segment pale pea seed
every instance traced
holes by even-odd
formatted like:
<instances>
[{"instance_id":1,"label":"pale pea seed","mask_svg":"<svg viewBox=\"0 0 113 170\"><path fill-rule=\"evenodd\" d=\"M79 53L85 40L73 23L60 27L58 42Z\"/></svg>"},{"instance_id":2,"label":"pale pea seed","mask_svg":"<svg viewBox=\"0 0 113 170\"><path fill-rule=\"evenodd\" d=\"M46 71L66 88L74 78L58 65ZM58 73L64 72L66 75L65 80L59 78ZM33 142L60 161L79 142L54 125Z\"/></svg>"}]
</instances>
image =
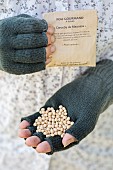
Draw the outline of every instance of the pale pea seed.
<instances>
[{"instance_id":1,"label":"pale pea seed","mask_svg":"<svg viewBox=\"0 0 113 170\"><path fill-rule=\"evenodd\" d=\"M63 138L65 134L64 132L61 136Z\"/></svg>"},{"instance_id":2,"label":"pale pea seed","mask_svg":"<svg viewBox=\"0 0 113 170\"><path fill-rule=\"evenodd\" d=\"M63 111L62 107L60 110L60 113L64 112Z\"/></svg>"},{"instance_id":3,"label":"pale pea seed","mask_svg":"<svg viewBox=\"0 0 113 170\"><path fill-rule=\"evenodd\" d=\"M65 120L63 120L63 124L66 124L68 122Z\"/></svg>"},{"instance_id":4,"label":"pale pea seed","mask_svg":"<svg viewBox=\"0 0 113 170\"><path fill-rule=\"evenodd\" d=\"M60 112L57 114L60 116L63 114Z\"/></svg>"},{"instance_id":5,"label":"pale pea seed","mask_svg":"<svg viewBox=\"0 0 113 170\"><path fill-rule=\"evenodd\" d=\"M67 117L67 120L70 120L70 117Z\"/></svg>"},{"instance_id":6,"label":"pale pea seed","mask_svg":"<svg viewBox=\"0 0 113 170\"><path fill-rule=\"evenodd\" d=\"M48 115L51 116L52 114L52 112L49 112Z\"/></svg>"},{"instance_id":7,"label":"pale pea seed","mask_svg":"<svg viewBox=\"0 0 113 170\"><path fill-rule=\"evenodd\" d=\"M49 132L50 130L51 129L47 127L46 130L47 131Z\"/></svg>"},{"instance_id":8,"label":"pale pea seed","mask_svg":"<svg viewBox=\"0 0 113 170\"><path fill-rule=\"evenodd\" d=\"M45 132L42 134L47 135L47 133Z\"/></svg>"},{"instance_id":9,"label":"pale pea seed","mask_svg":"<svg viewBox=\"0 0 113 170\"><path fill-rule=\"evenodd\" d=\"M38 122L38 119L36 119L35 122Z\"/></svg>"},{"instance_id":10,"label":"pale pea seed","mask_svg":"<svg viewBox=\"0 0 113 170\"><path fill-rule=\"evenodd\" d=\"M56 110L56 113L60 112L58 111L60 110Z\"/></svg>"},{"instance_id":11,"label":"pale pea seed","mask_svg":"<svg viewBox=\"0 0 113 170\"><path fill-rule=\"evenodd\" d=\"M50 137L50 135L46 135L46 137Z\"/></svg>"},{"instance_id":12,"label":"pale pea seed","mask_svg":"<svg viewBox=\"0 0 113 170\"><path fill-rule=\"evenodd\" d=\"M52 121L52 125L55 125L55 123L56 122Z\"/></svg>"},{"instance_id":13,"label":"pale pea seed","mask_svg":"<svg viewBox=\"0 0 113 170\"><path fill-rule=\"evenodd\" d=\"M42 123L42 119L37 120L41 123Z\"/></svg>"},{"instance_id":14,"label":"pale pea seed","mask_svg":"<svg viewBox=\"0 0 113 170\"><path fill-rule=\"evenodd\" d=\"M56 125L52 125L52 128L56 127L54 126Z\"/></svg>"},{"instance_id":15,"label":"pale pea seed","mask_svg":"<svg viewBox=\"0 0 113 170\"><path fill-rule=\"evenodd\" d=\"M45 125L44 123L44 127L47 127L46 123Z\"/></svg>"},{"instance_id":16,"label":"pale pea seed","mask_svg":"<svg viewBox=\"0 0 113 170\"><path fill-rule=\"evenodd\" d=\"M67 126L67 129L71 128L69 127L71 126Z\"/></svg>"},{"instance_id":17,"label":"pale pea seed","mask_svg":"<svg viewBox=\"0 0 113 170\"><path fill-rule=\"evenodd\" d=\"M59 109L63 108L62 104L61 106L60 104Z\"/></svg>"},{"instance_id":18,"label":"pale pea seed","mask_svg":"<svg viewBox=\"0 0 113 170\"><path fill-rule=\"evenodd\" d=\"M61 128L62 127L59 123L59 128Z\"/></svg>"},{"instance_id":19,"label":"pale pea seed","mask_svg":"<svg viewBox=\"0 0 113 170\"><path fill-rule=\"evenodd\" d=\"M41 111L45 111L45 108L41 108Z\"/></svg>"},{"instance_id":20,"label":"pale pea seed","mask_svg":"<svg viewBox=\"0 0 113 170\"><path fill-rule=\"evenodd\" d=\"M45 111L41 111L41 114L45 114Z\"/></svg>"},{"instance_id":21,"label":"pale pea seed","mask_svg":"<svg viewBox=\"0 0 113 170\"><path fill-rule=\"evenodd\" d=\"M53 126L49 125L47 126L50 128Z\"/></svg>"},{"instance_id":22,"label":"pale pea seed","mask_svg":"<svg viewBox=\"0 0 113 170\"><path fill-rule=\"evenodd\" d=\"M59 118L59 115L57 113L56 118Z\"/></svg>"},{"instance_id":23,"label":"pale pea seed","mask_svg":"<svg viewBox=\"0 0 113 170\"><path fill-rule=\"evenodd\" d=\"M57 126L57 130L60 130L62 128L58 127Z\"/></svg>"},{"instance_id":24,"label":"pale pea seed","mask_svg":"<svg viewBox=\"0 0 113 170\"><path fill-rule=\"evenodd\" d=\"M51 121L46 124L50 125L52 124L52 123Z\"/></svg>"},{"instance_id":25,"label":"pale pea seed","mask_svg":"<svg viewBox=\"0 0 113 170\"><path fill-rule=\"evenodd\" d=\"M59 122L59 125L62 125L62 122Z\"/></svg>"},{"instance_id":26,"label":"pale pea seed","mask_svg":"<svg viewBox=\"0 0 113 170\"><path fill-rule=\"evenodd\" d=\"M57 130L58 129L54 128L54 132L57 132Z\"/></svg>"},{"instance_id":27,"label":"pale pea seed","mask_svg":"<svg viewBox=\"0 0 113 170\"><path fill-rule=\"evenodd\" d=\"M52 112L56 112L54 108L52 107L51 111L52 109Z\"/></svg>"},{"instance_id":28,"label":"pale pea seed","mask_svg":"<svg viewBox=\"0 0 113 170\"><path fill-rule=\"evenodd\" d=\"M33 126L37 126L36 122L35 124L34 122Z\"/></svg>"},{"instance_id":29,"label":"pale pea seed","mask_svg":"<svg viewBox=\"0 0 113 170\"><path fill-rule=\"evenodd\" d=\"M51 134L52 138L54 135L55 134Z\"/></svg>"},{"instance_id":30,"label":"pale pea seed","mask_svg":"<svg viewBox=\"0 0 113 170\"><path fill-rule=\"evenodd\" d=\"M46 109L45 114L47 114L48 116L49 111L47 110Z\"/></svg>"},{"instance_id":31,"label":"pale pea seed","mask_svg":"<svg viewBox=\"0 0 113 170\"><path fill-rule=\"evenodd\" d=\"M55 132L54 135L58 135L58 132Z\"/></svg>"},{"instance_id":32,"label":"pale pea seed","mask_svg":"<svg viewBox=\"0 0 113 170\"><path fill-rule=\"evenodd\" d=\"M52 129L50 129L51 134L55 133L54 132L54 130Z\"/></svg>"},{"instance_id":33,"label":"pale pea seed","mask_svg":"<svg viewBox=\"0 0 113 170\"><path fill-rule=\"evenodd\" d=\"M44 120L44 123L47 124L49 122L46 120Z\"/></svg>"},{"instance_id":34,"label":"pale pea seed","mask_svg":"<svg viewBox=\"0 0 113 170\"><path fill-rule=\"evenodd\" d=\"M52 118L55 118L55 115L52 115Z\"/></svg>"},{"instance_id":35,"label":"pale pea seed","mask_svg":"<svg viewBox=\"0 0 113 170\"><path fill-rule=\"evenodd\" d=\"M63 116L64 121L66 118L66 116Z\"/></svg>"},{"instance_id":36,"label":"pale pea seed","mask_svg":"<svg viewBox=\"0 0 113 170\"><path fill-rule=\"evenodd\" d=\"M47 118L47 114L45 113L41 116L45 118L46 116Z\"/></svg>"},{"instance_id":37,"label":"pale pea seed","mask_svg":"<svg viewBox=\"0 0 113 170\"><path fill-rule=\"evenodd\" d=\"M50 116L46 117L46 121L48 121L50 117L48 117Z\"/></svg>"},{"instance_id":38,"label":"pale pea seed","mask_svg":"<svg viewBox=\"0 0 113 170\"><path fill-rule=\"evenodd\" d=\"M50 116L49 121L52 121L52 118Z\"/></svg>"},{"instance_id":39,"label":"pale pea seed","mask_svg":"<svg viewBox=\"0 0 113 170\"><path fill-rule=\"evenodd\" d=\"M40 125L40 129L43 129L43 127L44 126Z\"/></svg>"},{"instance_id":40,"label":"pale pea seed","mask_svg":"<svg viewBox=\"0 0 113 170\"><path fill-rule=\"evenodd\" d=\"M63 134L62 133L61 138L63 138Z\"/></svg>"},{"instance_id":41,"label":"pale pea seed","mask_svg":"<svg viewBox=\"0 0 113 170\"><path fill-rule=\"evenodd\" d=\"M64 107L61 108L64 110L66 110L66 108Z\"/></svg>"},{"instance_id":42,"label":"pale pea seed","mask_svg":"<svg viewBox=\"0 0 113 170\"><path fill-rule=\"evenodd\" d=\"M56 121L57 121L57 118L53 119Z\"/></svg>"},{"instance_id":43,"label":"pale pea seed","mask_svg":"<svg viewBox=\"0 0 113 170\"><path fill-rule=\"evenodd\" d=\"M52 118L52 122L55 122L55 119Z\"/></svg>"},{"instance_id":44,"label":"pale pea seed","mask_svg":"<svg viewBox=\"0 0 113 170\"><path fill-rule=\"evenodd\" d=\"M37 131L37 132L41 132L41 129L40 129L38 130Z\"/></svg>"},{"instance_id":45,"label":"pale pea seed","mask_svg":"<svg viewBox=\"0 0 113 170\"><path fill-rule=\"evenodd\" d=\"M63 133L60 131L58 131L58 135L61 135Z\"/></svg>"},{"instance_id":46,"label":"pale pea seed","mask_svg":"<svg viewBox=\"0 0 113 170\"><path fill-rule=\"evenodd\" d=\"M67 121L67 124L70 125L72 123L69 121Z\"/></svg>"},{"instance_id":47,"label":"pale pea seed","mask_svg":"<svg viewBox=\"0 0 113 170\"><path fill-rule=\"evenodd\" d=\"M37 126L37 129L40 129L40 126Z\"/></svg>"},{"instance_id":48,"label":"pale pea seed","mask_svg":"<svg viewBox=\"0 0 113 170\"><path fill-rule=\"evenodd\" d=\"M44 134L44 130L40 130L43 132Z\"/></svg>"},{"instance_id":49,"label":"pale pea seed","mask_svg":"<svg viewBox=\"0 0 113 170\"><path fill-rule=\"evenodd\" d=\"M48 106L47 111L50 111L52 109L49 107Z\"/></svg>"},{"instance_id":50,"label":"pale pea seed","mask_svg":"<svg viewBox=\"0 0 113 170\"><path fill-rule=\"evenodd\" d=\"M66 126L63 125L63 128L66 129Z\"/></svg>"},{"instance_id":51,"label":"pale pea seed","mask_svg":"<svg viewBox=\"0 0 113 170\"><path fill-rule=\"evenodd\" d=\"M75 124L73 123L75 122L71 122L71 125Z\"/></svg>"},{"instance_id":52,"label":"pale pea seed","mask_svg":"<svg viewBox=\"0 0 113 170\"><path fill-rule=\"evenodd\" d=\"M63 128L60 129L63 133L64 129Z\"/></svg>"},{"instance_id":53,"label":"pale pea seed","mask_svg":"<svg viewBox=\"0 0 113 170\"><path fill-rule=\"evenodd\" d=\"M53 113L54 117L56 114L54 111Z\"/></svg>"},{"instance_id":54,"label":"pale pea seed","mask_svg":"<svg viewBox=\"0 0 113 170\"><path fill-rule=\"evenodd\" d=\"M45 117L42 117L42 120L45 120Z\"/></svg>"},{"instance_id":55,"label":"pale pea seed","mask_svg":"<svg viewBox=\"0 0 113 170\"><path fill-rule=\"evenodd\" d=\"M47 135L51 134L50 133L50 131L46 131Z\"/></svg>"},{"instance_id":56,"label":"pale pea seed","mask_svg":"<svg viewBox=\"0 0 113 170\"><path fill-rule=\"evenodd\" d=\"M54 124L58 126L60 124L57 122Z\"/></svg>"}]
</instances>

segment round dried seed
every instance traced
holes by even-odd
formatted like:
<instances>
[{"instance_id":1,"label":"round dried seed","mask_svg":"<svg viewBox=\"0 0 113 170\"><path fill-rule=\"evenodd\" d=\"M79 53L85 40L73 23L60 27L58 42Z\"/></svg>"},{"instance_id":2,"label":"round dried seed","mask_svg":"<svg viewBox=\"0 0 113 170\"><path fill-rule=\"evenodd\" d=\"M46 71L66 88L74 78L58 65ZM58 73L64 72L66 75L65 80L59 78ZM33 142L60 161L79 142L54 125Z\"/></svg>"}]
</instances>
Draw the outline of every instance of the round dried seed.
<instances>
[{"instance_id":1,"label":"round dried seed","mask_svg":"<svg viewBox=\"0 0 113 170\"><path fill-rule=\"evenodd\" d=\"M71 122L71 125L75 124L73 123L75 122Z\"/></svg>"},{"instance_id":2,"label":"round dried seed","mask_svg":"<svg viewBox=\"0 0 113 170\"><path fill-rule=\"evenodd\" d=\"M61 106L60 104L59 109L63 108L62 104Z\"/></svg>"}]
</instances>

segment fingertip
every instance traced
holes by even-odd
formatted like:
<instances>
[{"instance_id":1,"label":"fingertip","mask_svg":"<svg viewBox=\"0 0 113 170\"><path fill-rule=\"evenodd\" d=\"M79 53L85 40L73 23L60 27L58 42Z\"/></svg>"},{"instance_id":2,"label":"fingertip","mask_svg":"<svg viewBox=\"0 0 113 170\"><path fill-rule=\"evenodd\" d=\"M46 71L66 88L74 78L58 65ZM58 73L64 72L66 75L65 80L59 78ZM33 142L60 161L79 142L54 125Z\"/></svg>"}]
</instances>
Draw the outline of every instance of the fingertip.
<instances>
[{"instance_id":1,"label":"fingertip","mask_svg":"<svg viewBox=\"0 0 113 170\"><path fill-rule=\"evenodd\" d=\"M24 129L28 127L30 124L28 121L24 120L19 124L19 128L22 129Z\"/></svg>"},{"instance_id":2,"label":"fingertip","mask_svg":"<svg viewBox=\"0 0 113 170\"><path fill-rule=\"evenodd\" d=\"M42 142L37 146L36 151L39 153L46 153L51 152L51 148L48 142L47 141L43 141L45 142Z\"/></svg>"},{"instance_id":3,"label":"fingertip","mask_svg":"<svg viewBox=\"0 0 113 170\"><path fill-rule=\"evenodd\" d=\"M19 129L18 134L19 137L22 138L27 138L31 136L31 132L27 129Z\"/></svg>"},{"instance_id":4,"label":"fingertip","mask_svg":"<svg viewBox=\"0 0 113 170\"><path fill-rule=\"evenodd\" d=\"M36 147L41 141L39 137L35 136L32 136L27 138L25 144L26 142L27 147L28 146Z\"/></svg>"},{"instance_id":5,"label":"fingertip","mask_svg":"<svg viewBox=\"0 0 113 170\"><path fill-rule=\"evenodd\" d=\"M49 23L47 33L52 34L54 34L55 30L55 28L51 25Z\"/></svg>"},{"instance_id":6,"label":"fingertip","mask_svg":"<svg viewBox=\"0 0 113 170\"><path fill-rule=\"evenodd\" d=\"M50 58L46 60L46 66L48 64L53 60Z\"/></svg>"},{"instance_id":7,"label":"fingertip","mask_svg":"<svg viewBox=\"0 0 113 170\"><path fill-rule=\"evenodd\" d=\"M74 142L78 141L75 137L67 133L66 133L63 138L62 141L62 143L64 146L65 147Z\"/></svg>"}]
</instances>

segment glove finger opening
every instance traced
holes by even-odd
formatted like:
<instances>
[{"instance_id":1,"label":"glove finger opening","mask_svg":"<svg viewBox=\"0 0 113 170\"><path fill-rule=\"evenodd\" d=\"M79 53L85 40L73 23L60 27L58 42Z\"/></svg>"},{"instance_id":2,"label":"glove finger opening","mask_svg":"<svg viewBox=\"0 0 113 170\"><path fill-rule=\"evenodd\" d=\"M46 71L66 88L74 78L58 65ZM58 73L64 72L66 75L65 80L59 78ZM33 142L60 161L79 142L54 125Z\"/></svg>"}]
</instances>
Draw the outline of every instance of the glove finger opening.
<instances>
[{"instance_id":1,"label":"glove finger opening","mask_svg":"<svg viewBox=\"0 0 113 170\"><path fill-rule=\"evenodd\" d=\"M41 132L35 132L31 135L34 136L36 136L40 138L40 142L44 141L45 135Z\"/></svg>"},{"instance_id":2,"label":"glove finger opening","mask_svg":"<svg viewBox=\"0 0 113 170\"><path fill-rule=\"evenodd\" d=\"M50 152L46 154L51 155L55 152L63 150L62 138L58 135L57 135L53 137L49 137L45 138L45 142L46 140L49 144L51 148L51 152Z\"/></svg>"},{"instance_id":3,"label":"glove finger opening","mask_svg":"<svg viewBox=\"0 0 113 170\"><path fill-rule=\"evenodd\" d=\"M31 133L33 136L34 131L35 133L37 128L33 126L29 126L28 125L27 130L28 128Z\"/></svg>"},{"instance_id":4,"label":"glove finger opening","mask_svg":"<svg viewBox=\"0 0 113 170\"><path fill-rule=\"evenodd\" d=\"M36 118L37 119L40 115L39 111L38 113L37 111L35 114L25 117L21 118L21 122L24 120L28 121L30 124L31 125L27 127L29 127L32 126Z\"/></svg>"}]
</instances>

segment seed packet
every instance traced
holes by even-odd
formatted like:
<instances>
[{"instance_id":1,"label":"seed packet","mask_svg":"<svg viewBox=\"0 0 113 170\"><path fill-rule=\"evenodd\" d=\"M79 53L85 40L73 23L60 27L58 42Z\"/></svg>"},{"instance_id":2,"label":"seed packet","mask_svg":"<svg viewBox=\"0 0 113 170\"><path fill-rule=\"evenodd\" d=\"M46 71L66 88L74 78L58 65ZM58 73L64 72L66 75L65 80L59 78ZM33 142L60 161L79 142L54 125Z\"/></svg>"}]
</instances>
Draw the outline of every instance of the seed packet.
<instances>
[{"instance_id":1,"label":"seed packet","mask_svg":"<svg viewBox=\"0 0 113 170\"><path fill-rule=\"evenodd\" d=\"M44 14L44 18L48 23L49 24L53 25L55 29L55 38L56 40L54 44L56 46L56 50L52 55L52 61L46 66L48 67L61 66L90 66L95 67L96 65L96 45L97 25L97 11L95 10L78 10L76 11L72 11L56 12L46 13Z\"/></svg>"}]
</instances>

